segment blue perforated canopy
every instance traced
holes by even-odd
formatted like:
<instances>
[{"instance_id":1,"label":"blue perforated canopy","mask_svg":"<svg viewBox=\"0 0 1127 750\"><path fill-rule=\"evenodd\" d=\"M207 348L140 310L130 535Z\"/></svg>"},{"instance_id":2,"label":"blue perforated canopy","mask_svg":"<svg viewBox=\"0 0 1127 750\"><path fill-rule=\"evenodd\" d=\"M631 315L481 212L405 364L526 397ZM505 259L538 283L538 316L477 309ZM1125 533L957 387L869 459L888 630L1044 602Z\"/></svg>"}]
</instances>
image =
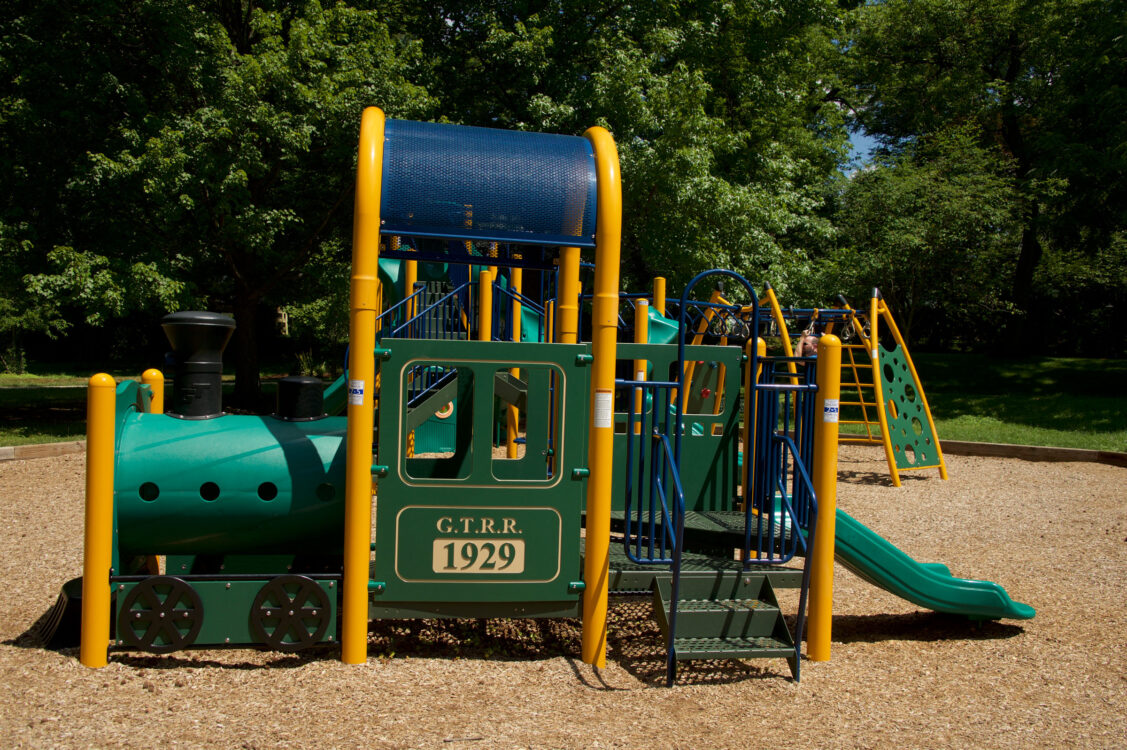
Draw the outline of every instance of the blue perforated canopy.
<instances>
[{"instance_id":1,"label":"blue perforated canopy","mask_svg":"<svg viewBox=\"0 0 1127 750\"><path fill-rule=\"evenodd\" d=\"M596 176L593 150L587 138L389 119L386 123L382 179L381 230L383 234L537 244L594 247L596 207Z\"/></svg>"}]
</instances>

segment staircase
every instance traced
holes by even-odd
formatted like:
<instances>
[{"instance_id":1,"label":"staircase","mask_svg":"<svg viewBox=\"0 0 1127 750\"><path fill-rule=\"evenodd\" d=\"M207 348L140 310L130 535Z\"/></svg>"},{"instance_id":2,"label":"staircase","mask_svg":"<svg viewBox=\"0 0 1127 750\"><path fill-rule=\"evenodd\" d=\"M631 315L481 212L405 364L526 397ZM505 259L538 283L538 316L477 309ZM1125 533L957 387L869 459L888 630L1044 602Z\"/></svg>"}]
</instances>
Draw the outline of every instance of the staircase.
<instances>
[{"instance_id":1,"label":"staircase","mask_svg":"<svg viewBox=\"0 0 1127 750\"><path fill-rule=\"evenodd\" d=\"M726 572L714 578L681 578L675 608L671 608L673 583L671 578L655 577L653 588L655 617L668 642L672 619L676 620L669 656L670 662L694 659L786 658L794 680L799 680L799 662L794 641L785 622L768 574L756 572Z\"/></svg>"}]
</instances>

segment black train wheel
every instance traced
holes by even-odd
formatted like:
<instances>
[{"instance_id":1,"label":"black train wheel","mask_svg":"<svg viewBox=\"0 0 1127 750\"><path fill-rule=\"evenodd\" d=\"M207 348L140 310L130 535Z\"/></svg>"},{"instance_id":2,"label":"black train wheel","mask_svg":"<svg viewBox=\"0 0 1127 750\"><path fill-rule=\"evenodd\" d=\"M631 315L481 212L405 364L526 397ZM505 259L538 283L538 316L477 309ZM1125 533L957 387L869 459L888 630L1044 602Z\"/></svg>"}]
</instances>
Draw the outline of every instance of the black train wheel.
<instances>
[{"instance_id":1,"label":"black train wheel","mask_svg":"<svg viewBox=\"0 0 1127 750\"><path fill-rule=\"evenodd\" d=\"M332 614L329 598L317 582L305 576L288 574L276 577L263 586L253 602L250 614L251 631L256 640L280 651L291 652L303 649L320 642L326 633Z\"/></svg>"},{"instance_id":2,"label":"black train wheel","mask_svg":"<svg viewBox=\"0 0 1127 750\"><path fill-rule=\"evenodd\" d=\"M203 622L204 612L202 601L193 587L182 579L168 576L153 576L143 580L131 589L121 605L117 623L118 637L124 644L155 653L168 653L191 645L198 635Z\"/></svg>"}]
</instances>

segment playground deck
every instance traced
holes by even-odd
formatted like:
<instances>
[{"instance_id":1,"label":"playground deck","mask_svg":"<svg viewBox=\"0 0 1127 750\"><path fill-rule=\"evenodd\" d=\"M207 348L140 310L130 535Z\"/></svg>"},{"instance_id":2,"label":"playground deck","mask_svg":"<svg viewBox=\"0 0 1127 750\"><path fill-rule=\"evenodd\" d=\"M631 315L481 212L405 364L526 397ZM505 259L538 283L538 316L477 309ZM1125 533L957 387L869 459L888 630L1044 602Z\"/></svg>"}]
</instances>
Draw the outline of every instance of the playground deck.
<instances>
[{"instance_id":1,"label":"playground deck","mask_svg":"<svg viewBox=\"0 0 1127 750\"><path fill-rule=\"evenodd\" d=\"M0 463L0 545L0 671L9 687L0 698L0 745L152 747L153 740L187 746L304 747L728 747L752 743L834 747L938 746L973 747L1123 747L1127 627L1120 596L1127 587L1127 469L1090 463L1038 463L1009 459L949 456L950 481L919 473L905 476L900 490L891 488L880 447L848 446L841 449L839 506L921 561L947 561L956 575L1003 580L1014 597L1038 608L1035 620L982 623L970 631L959 618L924 611L837 568L832 662L805 665L800 686L788 681L783 661L706 661L683 673L680 686L666 691L662 647L645 598L622 598L612 607L608 668L599 675L578 661L578 625L571 620L378 622L371 631L368 667L341 665L332 649L291 655L242 649L186 651L163 657L133 653L98 671L81 666L73 654L44 651L27 633L54 601L59 581L81 571L83 456ZM1050 515L1055 533L1044 533Z\"/></svg>"}]
</instances>

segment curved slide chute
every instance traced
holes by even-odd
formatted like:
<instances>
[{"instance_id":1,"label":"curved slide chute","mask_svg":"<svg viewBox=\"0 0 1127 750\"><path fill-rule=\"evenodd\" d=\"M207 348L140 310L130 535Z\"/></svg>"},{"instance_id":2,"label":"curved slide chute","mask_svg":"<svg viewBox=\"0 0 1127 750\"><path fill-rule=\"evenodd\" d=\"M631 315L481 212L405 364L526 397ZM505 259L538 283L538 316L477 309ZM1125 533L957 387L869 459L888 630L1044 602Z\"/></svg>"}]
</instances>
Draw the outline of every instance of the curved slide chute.
<instances>
[{"instance_id":1,"label":"curved slide chute","mask_svg":"<svg viewBox=\"0 0 1127 750\"><path fill-rule=\"evenodd\" d=\"M837 561L865 580L906 600L934 611L965 615L973 619L1032 619L1035 614L1034 608L1011 599L1003 587L993 582L953 577L946 566L938 563L919 563L882 537L839 509L836 516L836 539L835 554Z\"/></svg>"}]
</instances>

